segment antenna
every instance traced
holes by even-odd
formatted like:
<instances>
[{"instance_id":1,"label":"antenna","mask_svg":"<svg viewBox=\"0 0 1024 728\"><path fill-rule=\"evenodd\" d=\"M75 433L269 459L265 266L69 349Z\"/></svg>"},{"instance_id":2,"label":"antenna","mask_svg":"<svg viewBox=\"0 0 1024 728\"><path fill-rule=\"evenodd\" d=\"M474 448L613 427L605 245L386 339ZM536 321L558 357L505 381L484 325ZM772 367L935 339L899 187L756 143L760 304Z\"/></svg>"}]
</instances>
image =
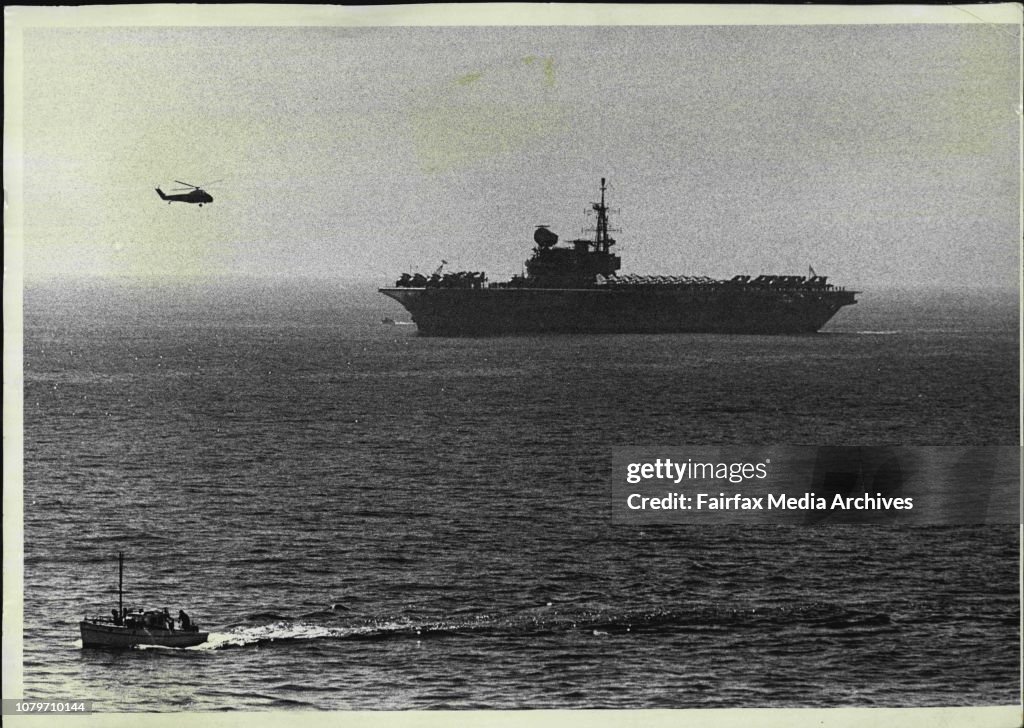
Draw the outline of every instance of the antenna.
<instances>
[{"instance_id":1,"label":"antenna","mask_svg":"<svg viewBox=\"0 0 1024 728\"><path fill-rule=\"evenodd\" d=\"M609 214L610 208L606 205L605 194L607 189L606 178L601 178L601 201L592 203L587 213L596 212L597 216L596 226L592 228L584 228L582 232L595 232L595 238L591 243L597 252L608 253L610 246L615 244L615 240L609 237L609 232L615 231L609 225Z\"/></svg>"}]
</instances>

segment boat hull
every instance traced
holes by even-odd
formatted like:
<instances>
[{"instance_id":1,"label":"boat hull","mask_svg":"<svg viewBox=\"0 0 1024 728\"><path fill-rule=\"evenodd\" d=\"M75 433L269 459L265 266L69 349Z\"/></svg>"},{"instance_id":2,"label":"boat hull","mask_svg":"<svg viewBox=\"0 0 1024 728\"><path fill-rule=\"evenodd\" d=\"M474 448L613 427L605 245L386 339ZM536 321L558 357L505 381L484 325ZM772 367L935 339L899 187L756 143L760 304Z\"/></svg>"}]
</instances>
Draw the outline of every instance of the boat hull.
<instances>
[{"instance_id":1,"label":"boat hull","mask_svg":"<svg viewBox=\"0 0 1024 728\"><path fill-rule=\"evenodd\" d=\"M856 303L855 292L835 289L761 289L754 287L706 286L650 287L608 287L575 289L513 288L383 288L378 290L406 307L422 336L477 336L556 333L716 333L739 334L804 334L816 332L844 306Z\"/></svg>"},{"instance_id":2,"label":"boat hull","mask_svg":"<svg viewBox=\"0 0 1024 728\"><path fill-rule=\"evenodd\" d=\"M176 648L192 647L206 642L209 633L178 630L168 630L140 627L128 627L83 620L80 624L83 648L127 649L142 645L152 645Z\"/></svg>"}]
</instances>

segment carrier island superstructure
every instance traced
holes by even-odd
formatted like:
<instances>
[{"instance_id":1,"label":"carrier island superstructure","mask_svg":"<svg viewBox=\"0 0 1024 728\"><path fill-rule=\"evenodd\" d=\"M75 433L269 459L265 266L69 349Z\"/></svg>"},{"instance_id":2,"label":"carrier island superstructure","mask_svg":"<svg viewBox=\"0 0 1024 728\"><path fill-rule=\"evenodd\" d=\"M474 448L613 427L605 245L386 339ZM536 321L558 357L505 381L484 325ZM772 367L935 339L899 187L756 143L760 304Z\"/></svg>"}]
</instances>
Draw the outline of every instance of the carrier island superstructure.
<instances>
[{"instance_id":1,"label":"carrier island superstructure","mask_svg":"<svg viewBox=\"0 0 1024 728\"><path fill-rule=\"evenodd\" d=\"M737 275L725 281L702 276L658 276L618 275L622 260L610 251L616 242L609 234L609 210L606 204L606 179L601 179L601 200L590 204L597 218L593 239L578 239L559 246L558 236L545 225L535 227L535 246L522 275L513 276L510 281L489 283L482 272L436 272L431 276L403 274L394 286L378 289L407 308L421 336L471 336L574 333L676 333L799 334L816 332L844 306L856 303L856 292L829 284L825 275Z\"/></svg>"}]
</instances>

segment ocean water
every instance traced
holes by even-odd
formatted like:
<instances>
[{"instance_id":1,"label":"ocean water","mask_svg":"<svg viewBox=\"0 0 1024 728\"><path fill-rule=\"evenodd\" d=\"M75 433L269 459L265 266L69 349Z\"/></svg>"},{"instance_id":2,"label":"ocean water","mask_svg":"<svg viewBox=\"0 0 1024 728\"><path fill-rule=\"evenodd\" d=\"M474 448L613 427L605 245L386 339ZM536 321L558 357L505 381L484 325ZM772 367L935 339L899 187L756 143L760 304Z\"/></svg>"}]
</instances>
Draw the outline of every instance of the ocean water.
<instances>
[{"instance_id":1,"label":"ocean water","mask_svg":"<svg viewBox=\"0 0 1024 728\"><path fill-rule=\"evenodd\" d=\"M382 316L408 321L406 313L366 283L305 282L165 284L79 282L28 286L25 293L24 682L29 699L92 699L99 711L338 710L566 708L668 708L1005 705L1019 702L1019 539L1017 526L612 527L610 477L612 447L633 445L722 444L868 445L1019 444L1019 340L1016 296L918 291L866 293L816 336L574 336L473 339L420 339L411 325L382 325ZM77 621L117 605L117 551L126 552L126 606L184 608L212 635L208 644L188 650L146 649L117 653L81 649Z\"/></svg>"}]
</instances>

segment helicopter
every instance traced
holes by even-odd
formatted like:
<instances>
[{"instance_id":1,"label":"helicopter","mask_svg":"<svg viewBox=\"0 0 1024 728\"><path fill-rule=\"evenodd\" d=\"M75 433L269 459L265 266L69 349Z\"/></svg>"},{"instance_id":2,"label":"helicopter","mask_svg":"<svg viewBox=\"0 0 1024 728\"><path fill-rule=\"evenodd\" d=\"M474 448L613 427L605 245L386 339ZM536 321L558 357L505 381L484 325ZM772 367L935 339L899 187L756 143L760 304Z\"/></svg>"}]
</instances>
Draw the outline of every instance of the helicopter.
<instances>
[{"instance_id":1,"label":"helicopter","mask_svg":"<svg viewBox=\"0 0 1024 728\"><path fill-rule=\"evenodd\" d=\"M156 191L162 200L166 200L169 204L174 201L197 204L201 207L205 203L213 203L213 197L199 186L177 180L174 182L186 186L183 188L176 188L171 192L190 190L184 194L166 194L157 186Z\"/></svg>"}]
</instances>

